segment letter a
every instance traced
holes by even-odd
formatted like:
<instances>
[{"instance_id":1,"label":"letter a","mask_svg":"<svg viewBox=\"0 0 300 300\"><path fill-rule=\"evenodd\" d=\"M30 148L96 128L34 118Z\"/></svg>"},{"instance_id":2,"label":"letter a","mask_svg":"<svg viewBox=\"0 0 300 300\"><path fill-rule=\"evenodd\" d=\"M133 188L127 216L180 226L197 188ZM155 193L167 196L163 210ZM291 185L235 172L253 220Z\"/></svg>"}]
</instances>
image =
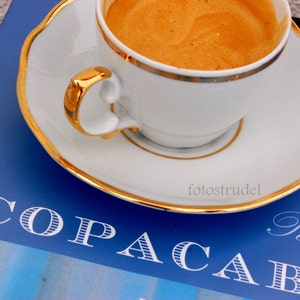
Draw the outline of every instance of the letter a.
<instances>
[{"instance_id":1,"label":"letter a","mask_svg":"<svg viewBox=\"0 0 300 300\"><path fill-rule=\"evenodd\" d=\"M142 253L142 256L138 257L139 259L146 260L158 263L162 263L157 257L154 250L148 235L147 232L145 232L127 248L124 250L116 253L123 255L131 257L135 257L130 252L130 250L133 250L138 251ZM137 249L136 247L135 249L134 245L138 245Z\"/></svg>"},{"instance_id":2,"label":"letter a","mask_svg":"<svg viewBox=\"0 0 300 300\"><path fill-rule=\"evenodd\" d=\"M235 273L238 277L233 280L237 281L255 285L260 285L254 281L249 271L241 254L239 253L218 273L213 274L211 275L219 277L229 279L231 278L226 275L226 272ZM233 265L233 269L228 268Z\"/></svg>"}]
</instances>

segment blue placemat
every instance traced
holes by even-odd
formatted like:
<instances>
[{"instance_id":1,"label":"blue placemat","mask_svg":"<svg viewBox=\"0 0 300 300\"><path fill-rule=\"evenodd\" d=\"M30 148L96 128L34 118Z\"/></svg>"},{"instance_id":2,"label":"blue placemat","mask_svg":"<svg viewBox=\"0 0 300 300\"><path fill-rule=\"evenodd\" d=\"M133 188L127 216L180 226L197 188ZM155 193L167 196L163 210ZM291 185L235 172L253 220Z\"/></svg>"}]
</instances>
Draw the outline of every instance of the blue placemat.
<instances>
[{"instance_id":1,"label":"blue placemat","mask_svg":"<svg viewBox=\"0 0 300 300\"><path fill-rule=\"evenodd\" d=\"M299 256L300 244L300 191L267 206L249 211L232 214L216 215L185 215L156 210L132 204L108 195L84 183L70 174L54 162L37 141L25 123L18 106L15 89L21 47L26 36L58 1L14 0L0 29L1 60L0 79L0 125L0 239L12 243L76 259L98 265L173 282L178 282L200 288L247 298L264 299L298 299L300 292L300 260ZM27 261L35 258L36 252L30 250ZM23 267L19 262L14 266ZM37 263L37 269L42 264Z\"/></svg>"}]
</instances>

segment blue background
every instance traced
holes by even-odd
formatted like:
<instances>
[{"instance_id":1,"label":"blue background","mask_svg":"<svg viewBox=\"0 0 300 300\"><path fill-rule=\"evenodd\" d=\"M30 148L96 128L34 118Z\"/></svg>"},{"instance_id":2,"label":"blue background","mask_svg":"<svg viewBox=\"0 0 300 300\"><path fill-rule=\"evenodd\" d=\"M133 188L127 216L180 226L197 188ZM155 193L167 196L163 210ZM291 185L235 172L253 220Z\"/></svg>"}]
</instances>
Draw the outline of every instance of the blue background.
<instances>
[{"instance_id":1,"label":"blue background","mask_svg":"<svg viewBox=\"0 0 300 300\"><path fill-rule=\"evenodd\" d=\"M209 289L256 299L295 299L300 296L264 287L272 284L274 266L269 260L300 266L300 241L296 241L297 232L283 237L273 236L267 233L267 227L275 230L273 220L275 215L287 211L300 212L300 191L270 205L249 211L232 214L216 215L188 215L155 210L126 202L108 195L90 186L76 178L62 168L47 154L26 125L18 106L16 94L16 82L20 51L27 34L44 18L47 13L58 1L14 0L4 21L0 26L0 165L0 197L17 203L12 214L2 200L0 204L0 220L11 216L11 221L0 225L0 239L15 243L46 250L121 269L177 281ZM19 218L23 211L34 206L50 208L60 214L64 221L64 226L60 233L52 237L42 237L28 232L21 226ZM95 247L88 247L68 242L76 237L79 221L76 216L83 217L112 225L116 230L116 236L108 240L92 238L88 241ZM203 253L195 251L189 254L194 265L208 263L208 267L202 271L194 272L183 270L175 264L172 258L172 250L175 245L184 241L191 241L210 248L209 259L204 259ZM233 280L234 275L227 274L232 279L224 279L211 275L222 270L238 253L241 253L254 280L261 285L250 285ZM116 253L125 249L144 232L148 233L157 257L163 264L138 259L139 253L135 253L136 257L131 258Z\"/></svg>"}]
</instances>

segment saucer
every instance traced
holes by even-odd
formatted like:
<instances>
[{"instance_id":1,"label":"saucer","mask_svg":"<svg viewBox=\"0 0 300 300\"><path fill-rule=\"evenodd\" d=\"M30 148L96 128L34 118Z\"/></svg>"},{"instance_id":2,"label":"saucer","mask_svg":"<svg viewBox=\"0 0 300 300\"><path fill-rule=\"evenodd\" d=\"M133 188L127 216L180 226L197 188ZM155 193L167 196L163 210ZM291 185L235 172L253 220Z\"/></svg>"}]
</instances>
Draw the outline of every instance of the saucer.
<instances>
[{"instance_id":1,"label":"saucer","mask_svg":"<svg viewBox=\"0 0 300 300\"><path fill-rule=\"evenodd\" d=\"M95 20L95 2L88 0L64 0L53 9L36 29L29 34L22 48L17 88L19 103L23 115L31 130L48 153L64 168L85 182L108 193L125 200L147 206L176 212L195 213L210 213L235 212L255 208L270 203L295 191L300 188L300 100L300 73L297 68L300 64L300 38L293 30L285 51L279 59L272 67L278 76L268 98L261 100L237 126L212 144L190 151L169 149L153 144L139 135L133 136L129 133L120 134L110 140L86 136L79 133L69 124L64 114L63 101L65 90L71 77L81 70L94 65L105 65L97 41L98 31Z\"/></svg>"}]
</instances>

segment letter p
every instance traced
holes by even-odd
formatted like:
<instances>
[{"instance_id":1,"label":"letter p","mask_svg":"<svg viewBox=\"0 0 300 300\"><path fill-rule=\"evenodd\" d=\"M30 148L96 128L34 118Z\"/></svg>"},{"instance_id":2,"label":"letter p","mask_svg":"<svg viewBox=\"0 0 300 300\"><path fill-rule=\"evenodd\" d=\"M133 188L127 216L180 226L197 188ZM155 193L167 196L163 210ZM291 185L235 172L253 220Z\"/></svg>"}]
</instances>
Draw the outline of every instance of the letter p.
<instances>
[{"instance_id":1,"label":"letter p","mask_svg":"<svg viewBox=\"0 0 300 300\"><path fill-rule=\"evenodd\" d=\"M114 237L116 233L116 231L114 227L108 224L84 218L79 217L75 217L81 220L80 225L77 234L76 238L73 240L69 240L67 241L90 247L94 246L88 243L89 237L94 237L104 239L110 239ZM97 234L91 232L95 224L101 225L103 231Z\"/></svg>"}]
</instances>

